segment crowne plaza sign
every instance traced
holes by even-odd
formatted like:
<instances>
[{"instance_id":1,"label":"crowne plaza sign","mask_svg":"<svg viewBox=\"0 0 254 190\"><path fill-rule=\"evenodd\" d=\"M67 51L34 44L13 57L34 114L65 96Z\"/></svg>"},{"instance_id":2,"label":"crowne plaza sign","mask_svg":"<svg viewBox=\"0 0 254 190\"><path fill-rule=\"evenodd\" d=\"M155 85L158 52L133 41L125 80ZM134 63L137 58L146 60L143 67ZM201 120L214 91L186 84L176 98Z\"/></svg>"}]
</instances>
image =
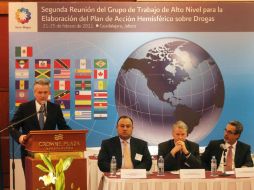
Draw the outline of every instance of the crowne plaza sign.
<instances>
[{"instance_id":1,"label":"crowne plaza sign","mask_svg":"<svg viewBox=\"0 0 254 190\"><path fill-rule=\"evenodd\" d=\"M26 147L27 151L31 152L32 153L38 153L57 152L70 152L81 151L85 151L85 137L86 131L84 130L50 130L46 131L45 130L41 131L32 131L28 134L28 138Z\"/></svg>"}]
</instances>

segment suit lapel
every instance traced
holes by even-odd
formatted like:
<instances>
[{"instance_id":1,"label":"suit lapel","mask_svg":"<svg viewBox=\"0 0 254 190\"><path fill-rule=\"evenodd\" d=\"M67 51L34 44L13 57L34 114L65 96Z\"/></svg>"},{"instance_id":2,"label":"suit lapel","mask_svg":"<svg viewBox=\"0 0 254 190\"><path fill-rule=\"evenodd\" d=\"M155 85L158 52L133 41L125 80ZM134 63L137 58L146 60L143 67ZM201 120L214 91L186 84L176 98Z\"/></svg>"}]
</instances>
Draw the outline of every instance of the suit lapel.
<instances>
[{"instance_id":1,"label":"suit lapel","mask_svg":"<svg viewBox=\"0 0 254 190\"><path fill-rule=\"evenodd\" d=\"M116 146L116 158L120 158L116 160L118 160L119 167L120 166L122 165L122 156L121 143L119 137L116 137L114 141Z\"/></svg>"},{"instance_id":2,"label":"suit lapel","mask_svg":"<svg viewBox=\"0 0 254 190\"><path fill-rule=\"evenodd\" d=\"M221 140L220 144L219 142L219 146L218 150L216 149L217 153L217 157L218 157L217 161L219 164L223 156L223 150L220 146L221 144L225 144L224 140Z\"/></svg>"},{"instance_id":3,"label":"suit lapel","mask_svg":"<svg viewBox=\"0 0 254 190\"><path fill-rule=\"evenodd\" d=\"M239 163L238 158L239 160L239 155L241 155L241 148L239 143L237 141L236 147L235 154L234 163L236 168L237 164L235 163Z\"/></svg>"},{"instance_id":4,"label":"suit lapel","mask_svg":"<svg viewBox=\"0 0 254 190\"><path fill-rule=\"evenodd\" d=\"M130 146L131 158L133 164L135 159L135 154L137 151L135 149L135 142L133 141L135 141L131 136L130 142Z\"/></svg>"},{"instance_id":5,"label":"suit lapel","mask_svg":"<svg viewBox=\"0 0 254 190\"><path fill-rule=\"evenodd\" d=\"M51 113L50 115L51 111L51 106L49 102L47 102L46 113L46 119L44 125L44 129L47 130L47 126Z\"/></svg>"},{"instance_id":6,"label":"suit lapel","mask_svg":"<svg viewBox=\"0 0 254 190\"><path fill-rule=\"evenodd\" d=\"M185 143L186 149L190 151L191 152L192 151L190 145L189 141L187 140L185 140Z\"/></svg>"}]
</instances>

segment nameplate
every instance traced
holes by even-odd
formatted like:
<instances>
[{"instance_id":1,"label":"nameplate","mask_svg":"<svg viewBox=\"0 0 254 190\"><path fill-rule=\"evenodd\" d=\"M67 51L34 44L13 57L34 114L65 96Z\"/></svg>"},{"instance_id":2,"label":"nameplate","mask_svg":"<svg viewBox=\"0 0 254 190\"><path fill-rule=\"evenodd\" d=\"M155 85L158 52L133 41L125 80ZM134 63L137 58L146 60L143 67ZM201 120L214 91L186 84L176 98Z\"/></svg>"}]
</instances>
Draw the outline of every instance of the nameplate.
<instances>
[{"instance_id":1,"label":"nameplate","mask_svg":"<svg viewBox=\"0 0 254 190\"><path fill-rule=\"evenodd\" d=\"M198 179L205 178L205 169L181 169L180 172L180 179Z\"/></svg>"},{"instance_id":2,"label":"nameplate","mask_svg":"<svg viewBox=\"0 0 254 190\"><path fill-rule=\"evenodd\" d=\"M244 177L254 177L254 167L245 167L243 168L235 168L235 175L237 178Z\"/></svg>"},{"instance_id":3,"label":"nameplate","mask_svg":"<svg viewBox=\"0 0 254 190\"><path fill-rule=\"evenodd\" d=\"M121 178L125 178L123 179L129 178L134 179L147 178L146 174L146 170L144 169L121 169Z\"/></svg>"}]
</instances>

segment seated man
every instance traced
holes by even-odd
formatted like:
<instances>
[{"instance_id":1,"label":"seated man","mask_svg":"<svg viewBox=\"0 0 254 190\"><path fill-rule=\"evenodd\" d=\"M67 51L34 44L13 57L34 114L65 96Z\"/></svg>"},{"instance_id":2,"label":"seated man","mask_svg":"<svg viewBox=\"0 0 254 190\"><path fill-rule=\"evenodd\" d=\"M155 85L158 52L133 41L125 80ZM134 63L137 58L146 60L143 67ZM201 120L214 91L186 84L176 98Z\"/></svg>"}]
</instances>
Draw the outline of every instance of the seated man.
<instances>
[{"instance_id":1,"label":"seated man","mask_svg":"<svg viewBox=\"0 0 254 190\"><path fill-rule=\"evenodd\" d=\"M224 160L226 163L225 171L235 170L234 169L234 168L245 167L253 167L253 162L251 156L251 149L250 145L248 145L240 141L238 141L243 130L243 128L242 124L238 121L232 121L227 124L227 125L224 131L224 139L218 140L214 140L209 143L201 157L202 162L204 167L206 170L210 170L211 166L211 160L212 156L215 156L217 160L217 164L219 172L220 171L224 171ZM224 159L224 151L225 153L225 160Z\"/></svg>"},{"instance_id":2,"label":"seated man","mask_svg":"<svg viewBox=\"0 0 254 190\"><path fill-rule=\"evenodd\" d=\"M177 122L173 124L172 133L173 139L170 140L159 144L158 147L158 156L163 156L165 165L164 167L165 171L171 171L175 170L192 168L193 169L197 168L201 168L201 162L199 154L199 145L186 139L188 134L188 129L187 125L183 122L181 121L177 121Z\"/></svg>"},{"instance_id":3,"label":"seated man","mask_svg":"<svg viewBox=\"0 0 254 190\"><path fill-rule=\"evenodd\" d=\"M121 116L118 120L116 129L117 127L118 136L113 137L102 141L101 148L99 152L98 159L98 166L102 172L110 172L110 164L112 156L115 156L117 163L117 169L124 168L134 168L150 170L152 163L150 152L149 153L147 142L137 138L132 137L133 126L133 122L131 118L127 116Z\"/></svg>"}]
</instances>

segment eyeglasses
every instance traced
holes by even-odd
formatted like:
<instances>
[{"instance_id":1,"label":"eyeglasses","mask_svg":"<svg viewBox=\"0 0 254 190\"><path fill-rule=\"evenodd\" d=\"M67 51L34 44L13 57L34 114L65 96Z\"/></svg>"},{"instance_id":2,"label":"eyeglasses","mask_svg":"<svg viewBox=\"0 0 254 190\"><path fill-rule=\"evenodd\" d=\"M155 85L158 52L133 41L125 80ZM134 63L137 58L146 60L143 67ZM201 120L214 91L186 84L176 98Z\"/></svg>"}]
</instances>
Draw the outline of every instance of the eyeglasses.
<instances>
[{"instance_id":1,"label":"eyeglasses","mask_svg":"<svg viewBox=\"0 0 254 190\"><path fill-rule=\"evenodd\" d=\"M224 129L225 132L229 134L233 134L232 135L237 133L235 131L231 131L226 129Z\"/></svg>"}]
</instances>

